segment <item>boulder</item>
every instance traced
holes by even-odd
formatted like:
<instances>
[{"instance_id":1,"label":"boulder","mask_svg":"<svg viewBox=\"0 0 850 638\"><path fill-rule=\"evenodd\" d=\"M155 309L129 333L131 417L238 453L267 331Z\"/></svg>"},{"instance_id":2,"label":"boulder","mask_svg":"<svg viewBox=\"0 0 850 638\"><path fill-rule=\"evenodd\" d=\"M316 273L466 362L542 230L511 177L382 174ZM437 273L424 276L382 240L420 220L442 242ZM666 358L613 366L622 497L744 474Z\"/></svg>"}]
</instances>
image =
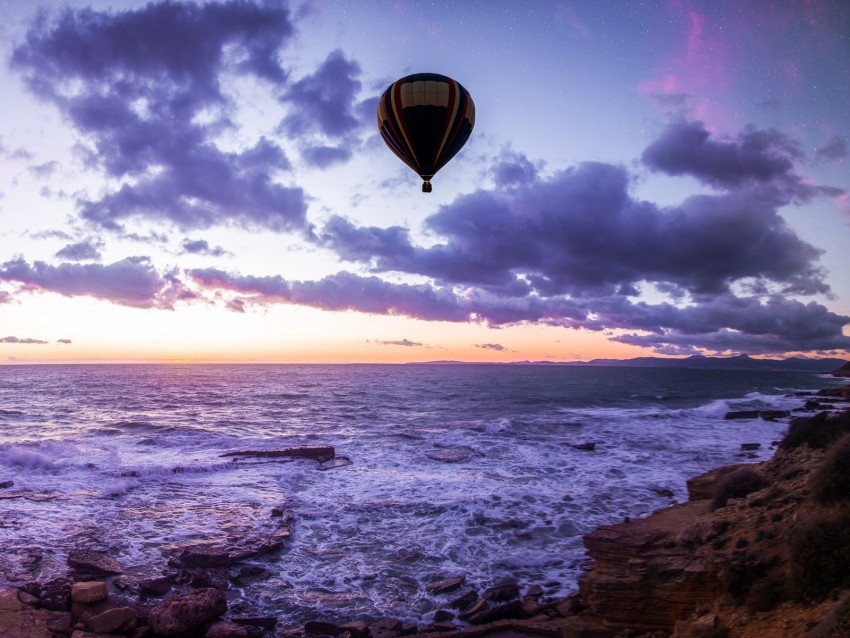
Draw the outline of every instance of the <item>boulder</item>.
<instances>
[{"instance_id":1,"label":"boulder","mask_svg":"<svg viewBox=\"0 0 850 638\"><path fill-rule=\"evenodd\" d=\"M69 553L67 560L67 564L75 569L98 574L103 574L118 575L123 573L123 569L117 560L105 553L88 550L74 550Z\"/></svg>"},{"instance_id":2,"label":"boulder","mask_svg":"<svg viewBox=\"0 0 850 638\"><path fill-rule=\"evenodd\" d=\"M452 592L460 588L465 583L466 577L464 574L456 577L430 582L425 586L425 590L432 595L438 595Z\"/></svg>"},{"instance_id":3,"label":"boulder","mask_svg":"<svg viewBox=\"0 0 850 638\"><path fill-rule=\"evenodd\" d=\"M222 591L210 588L189 591L185 594L168 599L154 606L150 611L147 622L156 634L171 634L189 631L224 614L227 610L227 603L225 595Z\"/></svg>"},{"instance_id":4,"label":"boulder","mask_svg":"<svg viewBox=\"0 0 850 638\"><path fill-rule=\"evenodd\" d=\"M91 603L106 599L108 595L107 583L99 581L82 582L74 583L71 590L71 596L72 602L81 603Z\"/></svg>"}]
</instances>

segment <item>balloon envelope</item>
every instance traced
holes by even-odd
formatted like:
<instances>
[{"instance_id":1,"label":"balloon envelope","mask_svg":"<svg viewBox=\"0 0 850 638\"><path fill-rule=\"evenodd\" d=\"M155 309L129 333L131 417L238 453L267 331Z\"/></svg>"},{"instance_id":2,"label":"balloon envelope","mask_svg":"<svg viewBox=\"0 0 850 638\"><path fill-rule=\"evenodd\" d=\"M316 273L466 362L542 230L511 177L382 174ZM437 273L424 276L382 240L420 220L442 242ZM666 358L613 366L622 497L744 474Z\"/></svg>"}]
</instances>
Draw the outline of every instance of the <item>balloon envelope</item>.
<instances>
[{"instance_id":1,"label":"balloon envelope","mask_svg":"<svg viewBox=\"0 0 850 638\"><path fill-rule=\"evenodd\" d=\"M475 106L469 93L461 84L446 76L432 73L420 73L401 78L389 86L380 98L377 111L378 128L383 139L392 151L424 180L423 192L431 192L430 178L457 154L470 136L475 120Z\"/></svg>"}]
</instances>

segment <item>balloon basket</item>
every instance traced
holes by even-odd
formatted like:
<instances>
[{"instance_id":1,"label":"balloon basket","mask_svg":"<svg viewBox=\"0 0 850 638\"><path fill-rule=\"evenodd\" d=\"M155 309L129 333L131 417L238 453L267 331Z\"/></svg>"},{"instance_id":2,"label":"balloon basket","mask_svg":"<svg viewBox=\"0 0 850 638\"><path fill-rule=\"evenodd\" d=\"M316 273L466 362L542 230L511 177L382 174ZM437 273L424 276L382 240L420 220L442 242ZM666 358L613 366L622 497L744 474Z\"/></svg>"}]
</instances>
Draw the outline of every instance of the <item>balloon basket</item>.
<instances>
[{"instance_id":1,"label":"balloon basket","mask_svg":"<svg viewBox=\"0 0 850 638\"><path fill-rule=\"evenodd\" d=\"M430 181L424 181L422 185L422 192L424 193L428 193L432 192L432 185Z\"/></svg>"}]
</instances>

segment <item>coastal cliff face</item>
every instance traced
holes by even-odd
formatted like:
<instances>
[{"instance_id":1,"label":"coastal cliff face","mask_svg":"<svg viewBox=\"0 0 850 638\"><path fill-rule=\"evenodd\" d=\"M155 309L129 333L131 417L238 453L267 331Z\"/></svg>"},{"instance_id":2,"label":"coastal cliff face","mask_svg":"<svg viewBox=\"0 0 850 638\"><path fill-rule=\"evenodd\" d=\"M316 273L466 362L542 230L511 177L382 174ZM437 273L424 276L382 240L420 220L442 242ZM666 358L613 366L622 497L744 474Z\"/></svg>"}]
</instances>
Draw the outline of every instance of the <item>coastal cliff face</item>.
<instances>
[{"instance_id":1,"label":"coastal cliff face","mask_svg":"<svg viewBox=\"0 0 850 638\"><path fill-rule=\"evenodd\" d=\"M581 613L566 621L564 637L641 636L765 638L803 636L850 636L850 449L850 411L835 415L821 414L811 418L795 419L772 459L763 463L738 465L715 469L688 482L690 501L655 512L647 518L601 527L585 536L584 542L594 567L580 579Z\"/></svg>"}]
</instances>

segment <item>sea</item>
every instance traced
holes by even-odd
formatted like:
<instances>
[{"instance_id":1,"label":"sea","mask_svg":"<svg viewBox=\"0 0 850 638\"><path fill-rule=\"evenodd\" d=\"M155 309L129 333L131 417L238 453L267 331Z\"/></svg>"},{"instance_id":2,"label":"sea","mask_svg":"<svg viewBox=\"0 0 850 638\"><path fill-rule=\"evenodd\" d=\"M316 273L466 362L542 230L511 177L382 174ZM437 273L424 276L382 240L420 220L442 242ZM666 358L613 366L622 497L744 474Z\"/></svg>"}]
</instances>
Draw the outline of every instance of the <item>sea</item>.
<instances>
[{"instance_id":1,"label":"sea","mask_svg":"<svg viewBox=\"0 0 850 638\"><path fill-rule=\"evenodd\" d=\"M465 574L467 587L479 590L508 579L525 586L539 585L550 598L570 593L587 562L581 536L601 525L641 516L687 498L686 479L721 465L770 458L788 420L724 420L727 411L800 409L807 393L842 384L841 380L810 373L533 365L170 365L0 365L0 482L14 482L0 492L0 584L16 585L63 575L71 548L106 550L125 567L125 584L175 571L167 562L183 546L206 542L229 544L270 535L281 524L274 507L290 514L292 534L281 550L227 567L231 576L248 566L260 577L232 581L227 595L233 614L276 616L284 627L317 618L335 621L389 617L426 624L448 598L429 594L424 587L432 581ZM333 445L338 462L321 464L309 459L226 457L233 451L272 450L304 446ZM742 443L760 443L757 452L741 453Z\"/></svg>"}]
</instances>

